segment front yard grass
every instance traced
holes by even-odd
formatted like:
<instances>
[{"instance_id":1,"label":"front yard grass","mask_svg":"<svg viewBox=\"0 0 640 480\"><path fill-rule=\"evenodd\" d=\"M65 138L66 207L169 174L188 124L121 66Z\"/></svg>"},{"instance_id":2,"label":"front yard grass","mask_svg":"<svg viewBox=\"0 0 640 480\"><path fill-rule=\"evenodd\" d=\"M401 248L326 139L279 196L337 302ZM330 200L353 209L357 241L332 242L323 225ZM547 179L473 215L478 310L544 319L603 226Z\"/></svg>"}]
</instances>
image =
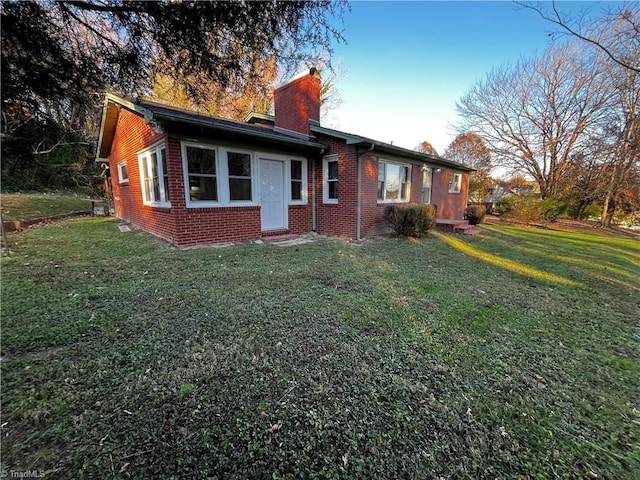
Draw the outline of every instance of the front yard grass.
<instances>
[{"instance_id":1,"label":"front yard grass","mask_svg":"<svg viewBox=\"0 0 640 480\"><path fill-rule=\"evenodd\" d=\"M8 236L14 255L2 259L2 471L38 470L53 478L365 478L640 478L640 367L639 336L640 252L638 240L590 233L484 225L479 239L437 234L418 242L381 238L355 244L332 239L286 248L266 244L178 250L140 232L120 233L113 218L80 218Z\"/></svg>"}]
</instances>

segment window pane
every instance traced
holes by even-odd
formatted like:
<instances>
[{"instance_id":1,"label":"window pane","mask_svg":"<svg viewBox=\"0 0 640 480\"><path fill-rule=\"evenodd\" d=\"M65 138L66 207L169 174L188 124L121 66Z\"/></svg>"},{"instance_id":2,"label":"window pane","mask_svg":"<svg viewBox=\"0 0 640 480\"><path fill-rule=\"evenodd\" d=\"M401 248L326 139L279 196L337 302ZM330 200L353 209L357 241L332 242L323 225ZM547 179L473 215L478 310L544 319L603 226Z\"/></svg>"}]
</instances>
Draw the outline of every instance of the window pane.
<instances>
[{"instance_id":1,"label":"window pane","mask_svg":"<svg viewBox=\"0 0 640 480\"><path fill-rule=\"evenodd\" d=\"M167 175L167 166L166 153L166 149L164 148L163 147L160 151L162 168L164 175Z\"/></svg>"},{"instance_id":2,"label":"window pane","mask_svg":"<svg viewBox=\"0 0 640 480\"><path fill-rule=\"evenodd\" d=\"M144 201L151 201L150 194L149 173L148 171L147 156L145 155L142 159L142 182L144 190Z\"/></svg>"},{"instance_id":3,"label":"window pane","mask_svg":"<svg viewBox=\"0 0 640 480\"><path fill-rule=\"evenodd\" d=\"M408 192L408 185L407 183L403 183L401 187L400 198L400 199L405 200L407 200Z\"/></svg>"},{"instance_id":4,"label":"window pane","mask_svg":"<svg viewBox=\"0 0 640 480\"><path fill-rule=\"evenodd\" d=\"M336 161L330 161L332 162L328 162L328 179L330 180L335 179L333 180L338 179L338 162Z\"/></svg>"},{"instance_id":5,"label":"window pane","mask_svg":"<svg viewBox=\"0 0 640 480\"><path fill-rule=\"evenodd\" d=\"M385 198L388 200L398 199L400 190L400 166L397 165L387 164L386 169L386 181Z\"/></svg>"},{"instance_id":6,"label":"window pane","mask_svg":"<svg viewBox=\"0 0 640 480\"><path fill-rule=\"evenodd\" d=\"M400 200L408 200L408 187L410 179L409 176L409 168L405 166L401 166L401 183Z\"/></svg>"},{"instance_id":7,"label":"window pane","mask_svg":"<svg viewBox=\"0 0 640 480\"><path fill-rule=\"evenodd\" d=\"M246 200L250 201L252 199L251 190L251 179L240 179L230 178L229 181L230 196L230 200Z\"/></svg>"},{"instance_id":8,"label":"window pane","mask_svg":"<svg viewBox=\"0 0 640 480\"><path fill-rule=\"evenodd\" d=\"M328 198L333 199L337 199L338 197L338 183L337 181L333 181L328 183Z\"/></svg>"},{"instance_id":9,"label":"window pane","mask_svg":"<svg viewBox=\"0 0 640 480\"><path fill-rule=\"evenodd\" d=\"M157 153L152 153L150 157L150 166L151 170L150 172L152 177L157 177L158 173L157 157Z\"/></svg>"},{"instance_id":10,"label":"window pane","mask_svg":"<svg viewBox=\"0 0 640 480\"><path fill-rule=\"evenodd\" d=\"M386 164L382 162L379 162L378 167L378 182L384 182L385 176L385 168Z\"/></svg>"},{"instance_id":11,"label":"window pane","mask_svg":"<svg viewBox=\"0 0 640 480\"><path fill-rule=\"evenodd\" d=\"M229 175L232 176L238 176L251 177L251 158L249 154L233 152L227 152L228 161Z\"/></svg>"},{"instance_id":12,"label":"window pane","mask_svg":"<svg viewBox=\"0 0 640 480\"><path fill-rule=\"evenodd\" d=\"M190 201L217 201L217 190L216 177L189 176L189 183Z\"/></svg>"},{"instance_id":13,"label":"window pane","mask_svg":"<svg viewBox=\"0 0 640 480\"><path fill-rule=\"evenodd\" d=\"M380 200L384 199L384 183L383 181L379 181L378 184L378 189L377 196Z\"/></svg>"},{"instance_id":14,"label":"window pane","mask_svg":"<svg viewBox=\"0 0 640 480\"><path fill-rule=\"evenodd\" d=\"M300 181L295 181L295 180L291 182L291 194L292 200L301 200L302 198L302 182Z\"/></svg>"},{"instance_id":15,"label":"window pane","mask_svg":"<svg viewBox=\"0 0 640 480\"><path fill-rule=\"evenodd\" d=\"M402 168L401 166L402 172L401 178L402 178L404 183L408 183L409 181L409 168L405 166L403 166Z\"/></svg>"},{"instance_id":16,"label":"window pane","mask_svg":"<svg viewBox=\"0 0 640 480\"><path fill-rule=\"evenodd\" d=\"M118 165L119 174L120 178L120 182L123 182L128 180L128 171L126 162Z\"/></svg>"},{"instance_id":17,"label":"window pane","mask_svg":"<svg viewBox=\"0 0 640 480\"><path fill-rule=\"evenodd\" d=\"M210 149L205 149L194 147L186 147L189 173L198 173L215 175L216 172L215 167L215 151Z\"/></svg>"},{"instance_id":18,"label":"window pane","mask_svg":"<svg viewBox=\"0 0 640 480\"><path fill-rule=\"evenodd\" d=\"M302 178L302 163L301 161L291 160L291 179L296 179L301 180Z\"/></svg>"}]
</instances>

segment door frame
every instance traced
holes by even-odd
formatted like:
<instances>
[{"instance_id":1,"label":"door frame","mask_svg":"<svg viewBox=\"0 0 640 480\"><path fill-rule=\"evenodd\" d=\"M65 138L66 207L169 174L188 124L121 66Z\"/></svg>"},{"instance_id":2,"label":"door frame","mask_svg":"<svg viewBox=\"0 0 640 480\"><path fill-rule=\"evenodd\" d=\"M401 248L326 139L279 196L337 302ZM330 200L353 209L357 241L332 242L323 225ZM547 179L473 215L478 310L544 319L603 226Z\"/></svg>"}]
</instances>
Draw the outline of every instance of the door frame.
<instances>
[{"instance_id":1,"label":"door frame","mask_svg":"<svg viewBox=\"0 0 640 480\"><path fill-rule=\"evenodd\" d=\"M288 230L288 194L286 168L287 162L283 159L276 157L278 156L263 155L259 155L258 160L258 165L259 193L258 191L260 208L261 231L264 232L283 230ZM280 165L280 170L282 182L282 211L283 219L282 226L271 228L264 228L262 216L262 183L261 179L262 173L263 161L267 161L277 163Z\"/></svg>"}]
</instances>

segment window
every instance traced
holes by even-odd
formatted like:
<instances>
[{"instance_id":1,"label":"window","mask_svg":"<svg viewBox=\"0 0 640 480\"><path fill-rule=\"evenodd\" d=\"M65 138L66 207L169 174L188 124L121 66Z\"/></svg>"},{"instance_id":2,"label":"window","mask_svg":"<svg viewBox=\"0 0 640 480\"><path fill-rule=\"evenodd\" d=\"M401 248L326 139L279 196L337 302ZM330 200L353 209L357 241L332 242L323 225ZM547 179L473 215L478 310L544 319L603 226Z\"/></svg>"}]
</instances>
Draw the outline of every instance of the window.
<instances>
[{"instance_id":1,"label":"window","mask_svg":"<svg viewBox=\"0 0 640 480\"><path fill-rule=\"evenodd\" d=\"M160 151L162 170L162 182L165 194L166 200L170 202L169 183L169 179L167 166L166 149L162 148Z\"/></svg>"},{"instance_id":2,"label":"window","mask_svg":"<svg viewBox=\"0 0 640 480\"><path fill-rule=\"evenodd\" d=\"M378 201L383 202L401 202L408 201L409 197L411 174L410 166L379 161L378 166Z\"/></svg>"},{"instance_id":3,"label":"window","mask_svg":"<svg viewBox=\"0 0 640 480\"><path fill-rule=\"evenodd\" d=\"M247 153L243 153L228 151L227 156L229 184L230 201L252 201L251 160L251 155Z\"/></svg>"},{"instance_id":4,"label":"window","mask_svg":"<svg viewBox=\"0 0 640 480\"><path fill-rule=\"evenodd\" d=\"M421 200L423 204L429 204L431 201L431 190L432 176L432 172L431 168L427 167L423 167L422 174L423 172L422 187L422 196Z\"/></svg>"},{"instance_id":5,"label":"window","mask_svg":"<svg viewBox=\"0 0 640 480\"><path fill-rule=\"evenodd\" d=\"M218 193L216 159L216 150L212 148L199 147L188 145L183 148L183 154L186 159L188 183L188 200L191 202L218 202Z\"/></svg>"},{"instance_id":6,"label":"window","mask_svg":"<svg viewBox=\"0 0 640 480\"><path fill-rule=\"evenodd\" d=\"M303 201L303 162L299 160L290 160L291 188L291 201Z\"/></svg>"},{"instance_id":7,"label":"window","mask_svg":"<svg viewBox=\"0 0 640 480\"><path fill-rule=\"evenodd\" d=\"M323 164L323 174L324 180L323 197L324 203L337 203L338 199L338 159L337 155L331 155L333 156L325 157Z\"/></svg>"},{"instance_id":8,"label":"window","mask_svg":"<svg viewBox=\"0 0 640 480\"><path fill-rule=\"evenodd\" d=\"M167 173L166 150L163 144L138 155L139 160L143 201L144 204L160 206L169 206L168 173Z\"/></svg>"},{"instance_id":9,"label":"window","mask_svg":"<svg viewBox=\"0 0 640 480\"><path fill-rule=\"evenodd\" d=\"M449 193L459 193L461 190L462 178L462 174L458 173L452 173L450 177L449 188Z\"/></svg>"},{"instance_id":10,"label":"window","mask_svg":"<svg viewBox=\"0 0 640 480\"><path fill-rule=\"evenodd\" d=\"M128 174L127 163L125 159L117 164L118 177L119 181L120 184L124 184L129 182L129 178Z\"/></svg>"}]
</instances>

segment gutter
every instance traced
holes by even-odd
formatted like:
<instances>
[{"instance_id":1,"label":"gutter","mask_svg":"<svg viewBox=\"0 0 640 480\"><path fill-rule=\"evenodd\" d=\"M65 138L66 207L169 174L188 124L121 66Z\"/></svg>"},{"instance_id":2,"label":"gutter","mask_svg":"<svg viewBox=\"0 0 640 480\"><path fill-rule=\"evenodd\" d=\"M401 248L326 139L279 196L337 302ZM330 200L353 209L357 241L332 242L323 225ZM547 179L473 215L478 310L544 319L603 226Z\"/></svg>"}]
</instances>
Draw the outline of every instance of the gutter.
<instances>
[{"instance_id":1,"label":"gutter","mask_svg":"<svg viewBox=\"0 0 640 480\"><path fill-rule=\"evenodd\" d=\"M374 150L375 144L371 142L371 146L366 150L357 152L357 193L356 216L356 240L359 241L361 240L361 225L362 193L362 155L370 152Z\"/></svg>"}]
</instances>

